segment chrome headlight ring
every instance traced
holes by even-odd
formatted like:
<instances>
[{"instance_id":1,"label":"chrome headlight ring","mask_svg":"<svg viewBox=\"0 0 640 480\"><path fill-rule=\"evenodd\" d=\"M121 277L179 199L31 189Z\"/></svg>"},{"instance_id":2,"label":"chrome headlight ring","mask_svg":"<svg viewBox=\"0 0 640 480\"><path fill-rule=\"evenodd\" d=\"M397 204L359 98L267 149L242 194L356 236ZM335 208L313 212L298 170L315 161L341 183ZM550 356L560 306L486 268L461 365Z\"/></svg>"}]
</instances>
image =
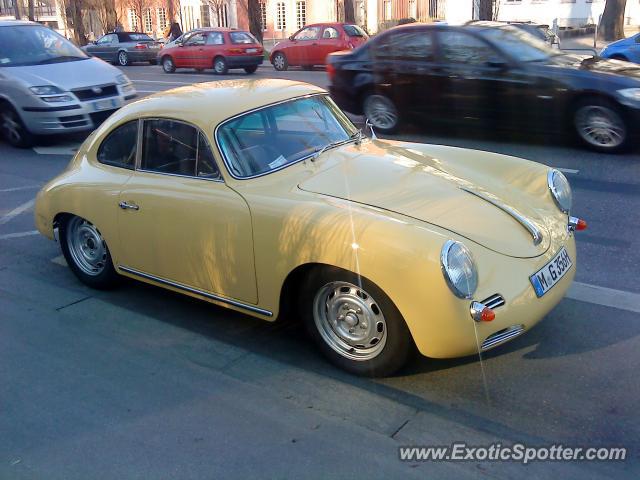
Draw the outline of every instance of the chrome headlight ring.
<instances>
[{"instance_id":1,"label":"chrome headlight ring","mask_svg":"<svg viewBox=\"0 0 640 480\"><path fill-rule=\"evenodd\" d=\"M563 213L569 214L572 206L572 192L568 181L561 171L554 169L550 169L547 176L547 184L555 203Z\"/></svg>"},{"instance_id":2,"label":"chrome headlight ring","mask_svg":"<svg viewBox=\"0 0 640 480\"><path fill-rule=\"evenodd\" d=\"M476 265L470 251L461 242L448 240L444 245L441 251L441 268L445 279L450 289L458 298L467 299L471 299L477 288L478 282L478 277Z\"/></svg>"}]
</instances>

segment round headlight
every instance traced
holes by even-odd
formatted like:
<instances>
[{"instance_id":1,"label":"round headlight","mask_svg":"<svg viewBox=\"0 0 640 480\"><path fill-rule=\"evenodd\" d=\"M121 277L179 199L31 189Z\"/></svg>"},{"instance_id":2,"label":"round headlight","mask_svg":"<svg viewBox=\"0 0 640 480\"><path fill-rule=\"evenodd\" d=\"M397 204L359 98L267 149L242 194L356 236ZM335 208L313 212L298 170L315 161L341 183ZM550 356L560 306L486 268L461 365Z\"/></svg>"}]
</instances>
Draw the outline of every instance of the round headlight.
<instances>
[{"instance_id":1,"label":"round headlight","mask_svg":"<svg viewBox=\"0 0 640 480\"><path fill-rule=\"evenodd\" d=\"M569 214L572 206L572 195L571 188L567 179L560 171L553 169L549 171L547 178L549 189L556 204L562 212Z\"/></svg>"},{"instance_id":2,"label":"round headlight","mask_svg":"<svg viewBox=\"0 0 640 480\"><path fill-rule=\"evenodd\" d=\"M441 252L441 264L443 273L448 285L456 297L470 299L476 291L478 279L476 267L470 251L460 242L449 240L444 245Z\"/></svg>"}]
</instances>

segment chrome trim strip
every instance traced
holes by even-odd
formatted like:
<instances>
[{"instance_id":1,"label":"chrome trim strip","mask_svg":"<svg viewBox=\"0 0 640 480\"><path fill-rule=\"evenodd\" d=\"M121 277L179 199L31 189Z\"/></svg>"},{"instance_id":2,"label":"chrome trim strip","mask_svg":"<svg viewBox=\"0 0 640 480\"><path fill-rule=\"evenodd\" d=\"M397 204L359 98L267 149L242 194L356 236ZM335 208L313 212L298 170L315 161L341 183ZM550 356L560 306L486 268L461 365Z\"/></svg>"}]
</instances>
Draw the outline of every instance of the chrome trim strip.
<instances>
[{"instance_id":1,"label":"chrome trim strip","mask_svg":"<svg viewBox=\"0 0 640 480\"><path fill-rule=\"evenodd\" d=\"M495 294L480 302L481 303L492 309L495 309L505 305L506 303L505 299L499 294Z\"/></svg>"},{"instance_id":2,"label":"chrome trim strip","mask_svg":"<svg viewBox=\"0 0 640 480\"><path fill-rule=\"evenodd\" d=\"M564 213L569 214L569 210L563 208L560 204L557 197L558 193L554 185L553 180L556 174L563 174L559 171L555 169L549 169L547 176L547 184L550 192L555 203L560 210Z\"/></svg>"},{"instance_id":3,"label":"chrome trim strip","mask_svg":"<svg viewBox=\"0 0 640 480\"><path fill-rule=\"evenodd\" d=\"M502 204L486 195L463 186L460 186L459 188L488 202L511 216L523 226L532 236L534 245L537 245L541 243L543 238L542 233L536 225L517 210L509 206Z\"/></svg>"},{"instance_id":4,"label":"chrome trim strip","mask_svg":"<svg viewBox=\"0 0 640 480\"><path fill-rule=\"evenodd\" d=\"M525 329L523 325L513 325L505 329L495 333L491 335L485 339L481 346L481 351L485 351L491 349L508 341L524 333Z\"/></svg>"},{"instance_id":5,"label":"chrome trim strip","mask_svg":"<svg viewBox=\"0 0 640 480\"><path fill-rule=\"evenodd\" d=\"M206 292L178 283L160 278L131 268L124 266L118 266L119 269L131 274L165 285L202 296L209 299L214 300L267 316L272 317L273 313L267 310L263 309L237 301Z\"/></svg>"}]
</instances>

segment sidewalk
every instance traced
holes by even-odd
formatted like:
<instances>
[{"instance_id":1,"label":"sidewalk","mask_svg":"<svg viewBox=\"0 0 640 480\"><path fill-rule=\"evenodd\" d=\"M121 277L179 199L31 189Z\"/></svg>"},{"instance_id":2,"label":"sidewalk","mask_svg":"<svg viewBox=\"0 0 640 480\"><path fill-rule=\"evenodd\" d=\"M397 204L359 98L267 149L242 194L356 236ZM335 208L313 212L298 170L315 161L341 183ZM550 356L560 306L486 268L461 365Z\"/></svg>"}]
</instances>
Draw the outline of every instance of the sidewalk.
<instances>
[{"instance_id":1,"label":"sidewalk","mask_svg":"<svg viewBox=\"0 0 640 480\"><path fill-rule=\"evenodd\" d=\"M596 41L594 47L594 35L590 35L592 34L570 38L563 38L561 41L561 48L564 50L571 50L594 49L598 52L611 42L599 40ZM625 37L629 37L636 34L640 31L638 26L625 26Z\"/></svg>"}]
</instances>

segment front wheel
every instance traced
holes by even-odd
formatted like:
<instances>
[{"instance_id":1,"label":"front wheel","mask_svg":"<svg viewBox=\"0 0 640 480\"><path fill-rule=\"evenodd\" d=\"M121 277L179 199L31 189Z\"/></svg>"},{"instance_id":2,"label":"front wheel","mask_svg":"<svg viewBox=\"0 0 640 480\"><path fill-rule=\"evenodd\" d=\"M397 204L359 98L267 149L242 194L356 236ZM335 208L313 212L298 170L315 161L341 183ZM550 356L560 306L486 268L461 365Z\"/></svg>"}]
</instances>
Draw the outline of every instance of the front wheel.
<instances>
[{"instance_id":1,"label":"front wheel","mask_svg":"<svg viewBox=\"0 0 640 480\"><path fill-rule=\"evenodd\" d=\"M114 287L117 283L118 278L107 245L98 229L88 221L78 216L66 216L60 224L59 234L62 251L68 265L78 279L90 287L98 289L106 289Z\"/></svg>"},{"instance_id":2,"label":"front wheel","mask_svg":"<svg viewBox=\"0 0 640 480\"><path fill-rule=\"evenodd\" d=\"M576 134L583 144L591 149L601 152L617 152L627 147L629 142L629 129L624 114L620 108L612 102L604 99L595 98L580 101L575 109L573 123Z\"/></svg>"},{"instance_id":3,"label":"front wheel","mask_svg":"<svg viewBox=\"0 0 640 480\"><path fill-rule=\"evenodd\" d=\"M288 62L286 56L281 52L277 52L273 57L273 63L272 61L274 68L278 71L286 71L288 68Z\"/></svg>"},{"instance_id":4,"label":"front wheel","mask_svg":"<svg viewBox=\"0 0 640 480\"><path fill-rule=\"evenodd\" d=\"M215 74L222 75L226 74L228 71L228 66L226 60L222 57L217 57L214 61L213 67Z\"/></svg>"},{"instance_id":5,"label":"front wheel","mask_svg":"<svg viewBox=\"0 0 640 480\"><path fill-rule=\"evenodd\" d=\"M252 74L256 72L258 68L258 66L256 65L252 66L246 67L244 69L247 74Z\"/></svg>"},{"instance_id":6,"label":"front wheel","mask_svg":"<svg viewBox=\"0 0 640 480\"><path fill-rule=\"evenodd\" d=\"M164 72L167 73L174 73L176 68L172 58L167 56L162 59L162 67Z\"/></svg>"},{"instance_id":7,"label":"front wheel","mask_svg":"<svg viewBox=\"0 0 640 480\"><path fill-rule=\"evenodd\" d=\"M335 268L326 268L312 271L301 296L300 310L308 331L314 339L325 356L336 365L354 374L366 376L386 376L392 374L405 364L413 350L413 343L408 329L399 311L383 291L371 282L351 272Z\"/></svg>"},{"instance_id":8,"label":"front wheel","mask_svg":"<svg viewBox=\"0 0 640 480\"><path fill-rule=\"evenodd\" d=\"M14 147L21 148L27 148L33 145L34 141L34 137L29 131L15 110L9 104L0 105L0 131L5 140Z\"/></svg>"},{"instance_id":9,"label":"front wheel","mask_svg":"<svg viewBox=\"0 0 640 480\"><path fill-rule=\"evenodd\" d=\"M117 61L118 59L118 64L121 66L127 66L131 63L130 62L128 55L125 51L120 51L118 54Z\"/></svg>"},{"instance_id":10,"label":"front wheel","mask_svg":"<svg viewBox=\"0 0 640 480\"><path fill-rule=\"evenodd\" d=\"M383 95L377 94L370 94L365 97L363 104L363 111L365 116L377 130L383 133L391 133L397 130L400 120L398 111L391 99Z\"/></svg>"}]
</instances>

